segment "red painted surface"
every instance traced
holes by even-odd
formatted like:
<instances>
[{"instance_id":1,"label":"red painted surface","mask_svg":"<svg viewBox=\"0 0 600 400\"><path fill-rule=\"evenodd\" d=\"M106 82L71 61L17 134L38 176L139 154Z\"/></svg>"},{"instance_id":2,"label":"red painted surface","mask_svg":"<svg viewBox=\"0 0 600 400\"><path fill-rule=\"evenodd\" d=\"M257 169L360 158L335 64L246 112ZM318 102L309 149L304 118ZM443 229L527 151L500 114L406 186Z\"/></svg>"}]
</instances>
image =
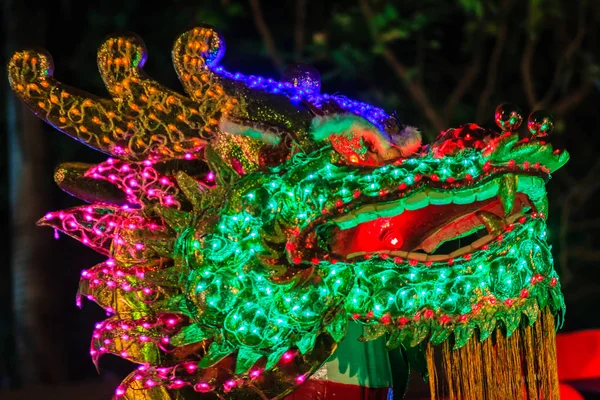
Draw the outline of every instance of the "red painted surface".
<instances>
[{"instance_id":1,"label":"red painted surface","mask_svg":"<svg viewBox=\"0 0 600 400\"><path fill-rule=\"evenodd\" d=\"M584 397L576 390L572 387L566 384L561 383L560 386L560 399L563 400L584 400Z\"/></svg>"},{"instance_id":2,"label":"red painted surface","mask_svg":"<svg viewBox=\"0 0 600 400\"><path fill-rule=\"evenodd\" d=\"M355 385L347 385L328 381L314 380L308 380L290 395L285 398L285 400L329 400L333 399L344 400L389 400L391 389L385 388L367 388Z\"/></svg>"},{"instance_id":3,"label":"red painted surface","mask_svg":"<svg viewBox=\"0 0 600 400\"><path fill-rule=\"evenodd\" d=\"M439 243L451 239L482 225L483 221L474 213L478 211L487 211L502 217L503 213L502 207L497 197L491 199L466 204L430 205L417 210L406 210L401 214L394 217L384 217L371 221L362 223L352 228L341 231L334 231L334 242L332 246L338 254L345 255L356 252L374 252L384 250L394 250L411 251L421 249L428 251L433 251ZM524 204L529 202L524 194L518 194L514 206L514 213L519 212Z\"/></svg>"},{"instance_id":4,"label":"red painted surface","mask_svg":"<svg viewBox=\"0 0 600 400\"><path fill-rule=\"evenodd\" d=\"M588 330L576 332L560 334L557 335L557 353L559 381L593 379L600 378L600 330Z\"/></svg>"}]
</instances>

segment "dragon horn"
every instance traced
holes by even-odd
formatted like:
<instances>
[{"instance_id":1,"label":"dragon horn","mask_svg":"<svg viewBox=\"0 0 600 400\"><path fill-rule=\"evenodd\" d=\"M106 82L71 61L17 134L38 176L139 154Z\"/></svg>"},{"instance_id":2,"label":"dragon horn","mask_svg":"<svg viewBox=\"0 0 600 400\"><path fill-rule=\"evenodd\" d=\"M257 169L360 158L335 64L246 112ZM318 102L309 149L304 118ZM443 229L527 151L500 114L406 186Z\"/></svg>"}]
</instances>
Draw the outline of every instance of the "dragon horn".
<instances>
[{"instance_id":1,"label":"dragon horn","mask_svg":"<svg viewBox=\"0 0 600 400\"><path fill-rule=\"evenodd\" d=\"M64 85L55 80L53 76L53 61L50 55L44 51L30 50L24 50L15 53L11 58L8 64L9 81L12 88L17 95L36 115L61 131L95 149L117 157L129 158L133 156L127 152L127 140L131 133L129 122L118 112L116 103Z\"/></svg>"},{"instance_id":2,"label":"dragon horn","mask_svg":"<svg viewBox=\"0 0 600 400\"><path fill-rule=\"evenodd\" d=\"M217 65L225 51L225 42L221 35L212 28L205 26L195 28L183 34L176 40L172 53L173 63L186 92L196 101L211 104L219 109L222 114L220 121L219 130L234 134L251 134L261 133L268 138L265 142L273 142L272 135L280 136L285 132L301 138L305 136L313 116L305 107L298 107L292 103L287 95L281 93L269 92L256 85L252 80L237 80Z\"/></svg>"},{"instance_id":3,"label":"dragon horn","mask_svg":"<svg viewBox=\"0 0 600 400\"><path fill-rule=\"evenodd\" d=\"M159 158L181 158L187 153L197 153L202 149L214 126L211 122L213 115L205 112L202 102L196 102L165 87L146 76L142 68L147 57L146 49L142 40L134 35L121 35L107 38L98 51L98 66L106 86L117 103L121 105L120 111L130 117L138 128L129 141L129 146L133 152L153 155Z\"/></svg>"},{"instance_id":4,"label":"dragon horn","mask_svg":"<svg viewBox=\"0 0 600 400\"><path fill-rule=\"evenodd\" d=\"M67 86L54 79L52 57L43 51L26 50L15 53L8 64L10 84L19 97L41 118L65 133L95 149L124 160L141 161L149 158L156 161L184 158L190 154L200 153L211 137L222 132L255 135L257 131L267 138L290 133L299 139L306 138L312 118L310 110L293 103L289 94L269 92L246 81L236 81L216 65L224 53L224 41L216 31L206 27L192 29L179 37L174 46L173 59L178 74L190 98L166 88L148 77L142 69L147 57L146 49L141 39L134 35L116 35L105 40L98 52L98 65L105 84L113 99L105 99Z\"/></svg>"},{"instance_id":5,"label":"dragon horn","mask_svg":"<svg viewBox=\"0 0 600 400\"><path fill-rule=\"evenodd\" d=\"M179 78L185 90L192 99L199 101L206 97L216 99L220 97L221 101L215 103L224 111L230 110L238 100L224 95L223 79L210 69L220 61L225 51L225 42L221 35L211 28L199 27L186 32L176 40L172 51L172 60Z\"/></svg>"}]
</instances>

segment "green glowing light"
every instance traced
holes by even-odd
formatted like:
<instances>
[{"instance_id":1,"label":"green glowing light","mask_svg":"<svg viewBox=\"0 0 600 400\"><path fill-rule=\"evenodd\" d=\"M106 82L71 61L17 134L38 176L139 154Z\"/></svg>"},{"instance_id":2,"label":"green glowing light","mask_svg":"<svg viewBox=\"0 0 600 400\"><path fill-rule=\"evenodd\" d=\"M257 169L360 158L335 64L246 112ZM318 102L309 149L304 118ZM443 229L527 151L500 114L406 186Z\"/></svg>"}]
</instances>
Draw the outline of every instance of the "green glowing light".
<instances>
[{"instance_id":1,"label":"green glowing light","mask_svg":"<svg viewBox=\"0 0 600 400\"><path fill-rule=\"evenodd\" d=\"M196 251L187 260L192 269L188 281L192 282L188 296L201 329L212 329L220 321L227 321L218 332L234 350L245 346L272 351L310 347L319 332L328 332L335 337L343 337L347 321L357 316L363 324L377 324L384 316L392 322L404 317L408 321L400 328L391 322L385 329L401 329L405 336L404 345L413 345L440 327L439 318L443 316L454 321L443 328L458 333L461 341L467 340L474 330L495 329L473 309L487 309L486 313L498 313L498 319L509 325L521 320L507 316L523 313L540 302L559 310L563 307L559 285L549 288L548 282L557 275L553 270L544 221L540 218L530 219L504 234L503 240L490 243L488 250L474 252L470 258L458 257L452 265L442 262L408 264L406 260L396 262L393 257L354 258L349 262L318 258L310 279L298 284L274 281L271 276L295 257L296 237L339 201L352 210L334 221L339 229L346 229L376 218L395 216L407 210L419 209L432 204L465 204L498 196L499 178L492 176L478 184L442 189L427 188L427 196L401 196L380 206L376 212L362 212L355 202L365 197L376 203L382 191L393 194L403 182L409 192L417 183L416 176L461 177L468 171L474 181L483 174L488 157L468 149L451 158L440 159L430 156L407 160L400 166L372 168L364 172L349 170L330 164L330 149L324 148L308 156L301 153L289 160L285 172L250 176L221 212L215 229L206 231L201 240L192 240L192 246ZM528 194L536 205L545 202L544 181L532 176L519 176L517 190ZM531 284L531 277L544 271L542 281ZM418 317L426 310L434 315L427 318ZM181 235L180 240L190 240L189 236ZM523 288L527 290L526 298L521 296ZM485 296L495 299L492 305ZM311 261L300 258L299 263Z\"/></svg>"}]
</instances>

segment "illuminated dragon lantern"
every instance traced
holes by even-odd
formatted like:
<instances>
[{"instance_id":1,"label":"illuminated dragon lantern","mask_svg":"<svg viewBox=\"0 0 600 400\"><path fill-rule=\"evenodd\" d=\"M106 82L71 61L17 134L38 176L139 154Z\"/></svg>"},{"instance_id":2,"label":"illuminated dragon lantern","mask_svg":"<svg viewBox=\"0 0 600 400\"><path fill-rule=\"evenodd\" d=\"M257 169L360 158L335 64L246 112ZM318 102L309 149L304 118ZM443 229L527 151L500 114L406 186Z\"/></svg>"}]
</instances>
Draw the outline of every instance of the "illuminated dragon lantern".
<instances>
[{"instance_id":1,"label":"illuminated dragon lantern","mask_svg":"<svg viewBox=\"0 0 600 400\"><path fill-rule=\"evenodd\" d=\"M116 388L116 399L279 399L319 382L335 381L375 388L386 373L370 371L370 381L359 381L356 371L378 362L391 369L387 350L417 367L422 360L433 398L472 399L557 398L554 333L564 313L564 303L547 240L545 182L569 157L543 140L552 127L551 115L539 111L529 115L527 136L516 133L523 119L517 109L504 105L495 111L500 133L471 124L442 132L432 144L422 146L419 132L378 108L335 95L321 94L318 73L306 65L286 70L283 81L230 73L218 65L226 47L221 36L209 27L200 27L181 35L173 47L173 62L188 97L161 86L143 73L146 53L142 40L130 35L110 37L98 51L98 66L112 99L98 98L55 81L51 56L37 51L18 51L9 62L9 78L14 91L37 115L61 131L112 157L97 165L69 163L58 166L54 180L66 191L90 204L50 213L39 221L76 239L109 258L82 273L79 295L103 306L111 317L96 325L90 350L95 363L102 354L114 354L140 365Z\"/></svg>"}]
</instances>

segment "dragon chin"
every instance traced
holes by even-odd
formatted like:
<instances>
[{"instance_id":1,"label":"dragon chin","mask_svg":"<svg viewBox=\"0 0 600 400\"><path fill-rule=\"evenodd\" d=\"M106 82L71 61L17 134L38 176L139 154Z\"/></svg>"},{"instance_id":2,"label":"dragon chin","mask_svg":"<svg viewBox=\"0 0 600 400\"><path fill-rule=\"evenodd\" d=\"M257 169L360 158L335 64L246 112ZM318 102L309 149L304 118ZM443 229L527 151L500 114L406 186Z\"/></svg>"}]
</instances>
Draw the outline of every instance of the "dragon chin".
<instances>
[{"instance_id":1,"label":"dragon chin","mask_svg":"<svg viewBox=\"0 0 600 400\"><path fill-rule=\"evenodd\" d=\"M108 38L99 51L99 66L114 102L73 90L54 81L50 56L30 51L16 53L9 64L11 87L37 114L67 134L115 157L97 165L74 163L60 165L54 176L61 188L92 204L47 214L40 222L75 238L110 258L83 273L78 293L97 303L113 316L96 325L90 350L95 363L102 354L114 354L141 365L117 387L116 397L170 399L186 393L202 393L208 398L280 399L305 382L335 351L352 319L363 325L362 342L385 337L387 349L450 346L457 352L476 343L498 343L543 319L546 328L563 318L564 304L546 235L547 201L545 186L551 173L566 163L569 156L542 140L548 129L530 120L531 137L523 138L516 132L522 118L513 112L498 134L472 124L445 131L431 144L422 146L419 134L377 108L343 98L315 93L315 75L295 76L294 84L230 74L217 65L225 47L221 36L205 26L181 35L173 51L176 68L190 98L174 93L142 74L146 49L134 36Z\"/></svg>"}]
</instances>

